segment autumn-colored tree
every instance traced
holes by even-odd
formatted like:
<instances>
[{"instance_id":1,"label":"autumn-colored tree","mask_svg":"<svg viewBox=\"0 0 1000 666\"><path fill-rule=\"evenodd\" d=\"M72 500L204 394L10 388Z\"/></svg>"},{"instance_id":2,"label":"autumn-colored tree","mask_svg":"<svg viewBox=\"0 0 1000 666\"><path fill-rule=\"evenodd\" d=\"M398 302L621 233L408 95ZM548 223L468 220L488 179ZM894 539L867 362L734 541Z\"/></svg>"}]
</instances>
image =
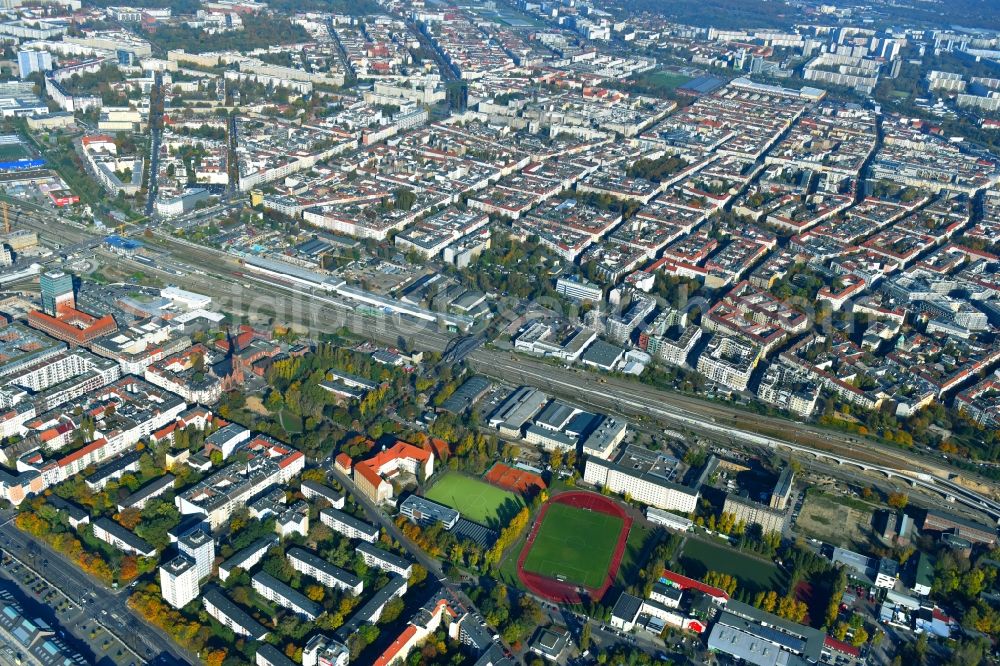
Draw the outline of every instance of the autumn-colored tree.
<instances>
[{"instance_id":1,"label":"autumn-colored tree","mask_svg":"<svg viewBox=\"0 0 1000 666\"><path fill-rule=\"evenodd\" d=\"M904 509L908 505L909 499L908 495L906 493L898 492L889 493L887 500L889 506L900 510Z\"/></svg>"},{"instance_id":2,"label":"autumn-colored tree","mask_svg":"<svg viewBox=\"0 0 1000 666\"><path fill-rule=\"evenodd\" d=\"M51 530L51 526L42 518L34 513L22 512L15 517L15 522L18 528L36 537L46 534Z\"/></svg>"},{"instance_id":3,"label":"autumn-colored tree","mask_svg":"<svg viewBox=\"0 0 1000 666\"><path fill-rule=\"evenodd\" d=\"M139 509L135 508L128 508L115 515L116 520L124 527L129 530L134 530L141 520L141 513Z\"/></svg>"},{"instance_id":4,"label":"autumn-colored tree","mask_svg":"<svg viewBox=\"0 0 1000 666\"><path fill-rule=\"evenodd\" d=\"M224 650L219 649L208 651L204 658L205 666L222 666L228 653Z\"/></svg>"},{"instance_id":5,"label":"autumn-colored tree","mask_svg":"<svg viewBox=\"0 0 1000 666\"><path fill-rule=\"evenodd\" d=\"M754 605L767 612L773 612L778 602L777 591L772 590L765 592L761 591L755 596Z\"/></svg>"},{"instance_id":6,"label":"autumn-colored tree","mask_svg":"<svg viewBox=\"0 0 1000 666\"><path fill-rule=\"evenodd\" d=\"M839 622L833 631L833 635L837 640L844 641L846 638L847 633L849 629L849 625L845 622Z\"/></svg>"},{"instance_id":7,"label":"autumn-colored tree","mask_svg":"<svg viewBox=\"0 0 1000 666\"><path fill-rule=\"evenodd\" d=\"M706 584L723 590L730 595L734 594L738 583L737 579L729 574L713 571L708 571L703 580Z\"/></svg>"},{"instance_id":8,"label":"autumn-colored tree","mask_svg":"<svg viewBox=\"0 0 1000 666\"><path fill-rule=\"evenodd\" d=\"M302 472L300 479L303 481L311 481L319 483L326 483L326 473L320 468L312 468Z\"/></svg>"},{"instance_id":9,"label":"autumn-colored tree","mask_svg":"<svg viewBox=\"0 0 1000 666\"><path fill-rule=\"evenodd\" d=\"M523 530L527 527L530 517L530 513L527 507L523 507L519 512L501 532L500 536L485 556L485 561L488 566L494 567L499 563L502 553L512 544L517 540Z\"/></svg>"},{"instance_id":10,"label":"autumn-colored tree","mask_svg":"<svg viewBox=\"0 0 1000 666\"><path fill-rule=\"evenodd\" d=\"M422 565L414 564L412 568L412 572L408 583L410 587L418 585L427 579L428 572Z\"/></svg>"},{"instance_id":11,"label":"autumn-colored tree","mask_svg":"<svg viewBox=\"0 0 1000 666\"><path fill-rule=\"evenodd\" d=\"M808 608L806 604L798 600L790 594L779 599L776 614L785 619L800 623L804 621L808 612Z\"/></svg>"},{"instance_id":12,"label":"autumn-colored tree","mask_svg":"<svg viewBox=\"0 0 1000 666\"><path fill-rule=\"evenodd\" d=\"M128 582L136 578L139 574L136 557L131 555L127 555L122 558L120 562L119 573L119 577L122 582Z\"/></svg>"},{"instance_id":13,"label":"autumn-colored tree","mask_svg":"<svg viewBox=\"0 0 1000 666\"><path fill-rule=\"evenodd\" d=\"M311 584L307 586L305 590L306 597L315 602L321 602L325 595L325 589L320 585Z\"/></svg>"}]
</instances>

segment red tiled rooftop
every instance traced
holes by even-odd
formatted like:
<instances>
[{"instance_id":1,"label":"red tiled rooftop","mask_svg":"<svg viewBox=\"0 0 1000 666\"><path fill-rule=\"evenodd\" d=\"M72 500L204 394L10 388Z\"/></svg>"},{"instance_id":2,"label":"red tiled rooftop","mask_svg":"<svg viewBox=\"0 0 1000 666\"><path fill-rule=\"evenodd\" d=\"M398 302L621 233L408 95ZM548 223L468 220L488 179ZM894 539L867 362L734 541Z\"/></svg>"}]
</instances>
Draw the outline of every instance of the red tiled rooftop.
<instances>
[{"instance_id":1,"label":"red tiled rooftop","mask_svg":"<svg viewBox=\"0 0 1000 666\"><path fill-rule=\"evenodd\" d=\"M860 657L860 649L843 641L838 640L828 635L824 638L824 645L829 648L838 652L852 656L856 658Z\"/></svg>"},{"instance_id":2,"label":"red tiled rooftop","mask_svg":"<svg viewBox=\"0 0 1000 666\"><path fill-rule=\"evenodd\" d=\"M722 589L710 586L702 582L665 569L660 575L683 590L690 589L694 589L702 592L710 596L718 598L729 599L729 594Z\"/></svg>"},{"instance_id":3,"label":"red tiled rooftop","mask_svg":"<svg viewBox=\"0 0 1000 666\"><path fill-rule=\"evenodd\" d=\"M408 625L403 631L383 653L379 657L375 662L373 666L387 666L393 663L400 654L400 652L409 642L415 635L417 631L416 627L412 625Z\"/></svg>"},{"instance_id":4,"label":"red tiled rooftop","mask_svg":"<svg viewBox=\"0 0 1000 666\"><path fill-rule=\"evenodd\" d=\"M75 451L68 454L59 460L58 464L63 467L68 466L85 455L102 447L108 443L103 437Z\"/></svg>"}]
</instances>

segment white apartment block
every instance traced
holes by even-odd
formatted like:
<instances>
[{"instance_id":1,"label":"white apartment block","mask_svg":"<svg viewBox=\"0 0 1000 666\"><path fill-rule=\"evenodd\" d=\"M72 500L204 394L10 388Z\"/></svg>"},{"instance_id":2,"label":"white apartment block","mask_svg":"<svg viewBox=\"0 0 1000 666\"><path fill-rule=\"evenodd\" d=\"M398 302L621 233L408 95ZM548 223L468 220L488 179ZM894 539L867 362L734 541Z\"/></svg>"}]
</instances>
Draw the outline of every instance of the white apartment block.
<instances>
[{"instance_id":1,"label":"white apartment block","mask_svg":"<svg viewBox=\"0 0 1000 666\"><path fill-rule=\"evenodd\" d=\"M236 569L249 570L258 564L272 547L278 544L279 540L277 535L269 535L256 541L235 554L219 566L219 577L221 581L225 582L231 573Z\"/></svg>"},{"instance_id":2,"label":"white apartment block","mask_svg":"<svg viewBox=\"0 0 1000 666\"><path fill-rule=\"evenodd\" d=\"M185 555L179 555L167 563L161 566L159 570L160 578L161 594L165 601L175 608L181 608L197 598L200 591L196 565L194 561Z\"/></svg>"},{"instance_id":3,"label":"white apartment block","mask_svg":"<svg viewBox=\"0 0 1000 666\"><path fill-rule=\"evenodd\" d=\"M616 493L629 495L634 499L644 504L668 511L691 513L695 511L700 493L698 489L692 488L673 481L673 467L665 456L635 446L628 446L614 462L591 456L586 459L584 481L598 487L605 487Z\"/></svg>"},{"instance_id":4,"label":"white apartment block","mask_svg":"<svg viewBox=\"0 0 1000 666\"><path fill-rule=\"evenodd\" d=\"M311 638L303 650L302 661L303 666L348 666L350 658L350 651L345 645L319 634Z\"/></svg>"},{"instance_id":5,"label":"white apartment block","mask_svg":"<svg viewBox=\"0 0 1000 666\"><path fill-rule=\"evenodd\" d=\"M238 636L246 636L253 640L263 640L268 634L268 630L255 620L249 614L226 597L217 586L210 586L202 596L202 602L207 613L225 626L229 628Z\"/></svg>"},{"instance_id":6,"label":"white apartment block","mask_svg":"<svg viewBox=\"0 0 1000 666\"><path fill-rule=\"evenodd\" d=\"M323 613L323 607L319 604L310 600L302 594L265 572L261 571L254 575L251 580L253 589L266 599L292 611L297 614L309 620L314 620Z\"/></svg>"},{"instance_id":7,"label":"white apartment block","mask_svg":"<svg viewBox=\"0 0 1000 666\"><path fill-rule=\"evenodd\" d=\"M215 554L215 543L211 534L199 529L179 539L178 543L179 551L194 561L196 565L198 580L203 580L211 575Z\"/></svg>"},{"instance_id":8,"label":"white apartment block","mask_svg":"<svg viewBox=\"0 0 1000 666\"><path fill-rule=\"evenodd\" d=\"M285 554L293 569L315 579L323 585L332 589L343 590L355 597L360 595L363 589L363 581L356 576L332 564L312 553L299 548L292 548Z\"/></svg>"},{"instance_id":9,"label":"white apartment block","mask_svg":"<svg viewBox=\"0 0 1000 666\"><path fill-rule=\"evenodd\" d=\"M557 279L556 289L557 293L573 299L584 301L601 302L603 299L603 291L600 286L583 280L577 281L564 278Z\"/></svg>"},{"instance_id":10,"label":"white apartment block","mask_svg":"<svg viewBox=\"0 0 1000 666\"><path fill-rule=\"evenodd\" d=\"M93 533L96 538L109 544L128 554L133 554L145 557L155 557L157 552L153 546L124 527L106 517L102 517L94 521L92 525Z\"/></svg>"},{"instance_id":11,"label":"white apartment block","mask_svg":"<svg viewBox=\"0 0 1000 666\"><path fill-rule=\"evenodd\" d=\"M373 544L379 536L379 528L335 509L325 509L320 512L320 520L325 525L348 538L357 539Z\"/></svg>"},{"instance_id":12,"label":"white apartment block","mask_svg":"<svg viewBox=\"0 0 1000 666\"><path fill-rule=\"evenodd\" d=\"M731 337L716 334L698 358L696 369L708 380L737 391L746 391L750 378L761 356L761 348Z\"/></svg>"},{"instance_id":13,"label":"white apartment block","mask_svg":"<svg viewBox=\"0 0 1000 666\"><path fill-rule=\"evenodd\" d=\"M369 566L378 568L390 573L395 573L408 580L412 572L412 564L409 560L367 543L361 543L356 546L356 553L360 555L365 563Z\"/></svg>"}]
</instances>

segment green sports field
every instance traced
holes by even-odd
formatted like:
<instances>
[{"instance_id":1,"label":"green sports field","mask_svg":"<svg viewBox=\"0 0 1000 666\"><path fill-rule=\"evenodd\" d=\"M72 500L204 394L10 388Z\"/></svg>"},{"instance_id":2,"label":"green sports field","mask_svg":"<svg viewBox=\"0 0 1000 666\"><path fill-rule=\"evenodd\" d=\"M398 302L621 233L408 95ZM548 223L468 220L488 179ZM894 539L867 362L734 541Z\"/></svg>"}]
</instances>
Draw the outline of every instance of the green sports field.
<instances>
[{"instance_id":1,"label":"green sports field","mask_svg":"<svg viewBox=\"0 0 1000 666\"><path fill-rule=\"evenodd\" d=\"M554 503L549 506L537 535L524 562L523 570L559 580L590 588L600 588L607 574L623 524L622 518L598 512L577 508L564 504Z\"/></svg>"},{"instance_id":2,"label":"green sports field","mask_svg":"<svg viewBox=\"0 0 1000 666\"><path fill-rule=\"evenodd\" d=\"M20 143L12 143L8 144L0 144L0 162L14 161L25 158L30 157L29 152Z\"/></svg>"},{"instance_id":3,"label":"green sports field","mask_svg":"<svg viewBox=\"0 0 1000 666\"><path fill-rule=\"evenodd\" d=\"M474 478L455 472L447 472L435 482L425 494L426 498L458 510L464 517L493 529L502 528L523 506L522 500L516 495Z\"/></svg>"},{"instance_id":4,"label":"green sports field","mask_svg":"<svg viewBox=\"0 0 1000 666\"><path fill-rule=\"evenodd\" d=\"M781 590L787 585L787 576L772 563L749 555L743 554L724 544L716 544L700 539L688 538L685 543L680 559L686 575L700 579L709 571L716 571L734 576L739 580L740 589L752 593L774 589Z\"/></svg>"}]
</instances>

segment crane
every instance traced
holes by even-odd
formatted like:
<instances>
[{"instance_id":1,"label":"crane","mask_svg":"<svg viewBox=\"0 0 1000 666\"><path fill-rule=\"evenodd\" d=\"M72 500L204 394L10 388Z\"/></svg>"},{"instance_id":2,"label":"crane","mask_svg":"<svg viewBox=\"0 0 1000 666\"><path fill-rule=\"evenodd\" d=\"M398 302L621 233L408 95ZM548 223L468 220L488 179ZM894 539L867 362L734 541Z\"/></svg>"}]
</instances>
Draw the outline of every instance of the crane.
<instances>
[{"instance_id":1,"label":"crane","mask_svg":"<svg viewBox=\"0 0 1000 666\"><path fill-rule=\"evenodd\" d=\"M2 206L4 226L4 234L10 234L11 230L11 227L9 218L8 205L6 201L2 201Z\"/></svg>"}]
</instances>

